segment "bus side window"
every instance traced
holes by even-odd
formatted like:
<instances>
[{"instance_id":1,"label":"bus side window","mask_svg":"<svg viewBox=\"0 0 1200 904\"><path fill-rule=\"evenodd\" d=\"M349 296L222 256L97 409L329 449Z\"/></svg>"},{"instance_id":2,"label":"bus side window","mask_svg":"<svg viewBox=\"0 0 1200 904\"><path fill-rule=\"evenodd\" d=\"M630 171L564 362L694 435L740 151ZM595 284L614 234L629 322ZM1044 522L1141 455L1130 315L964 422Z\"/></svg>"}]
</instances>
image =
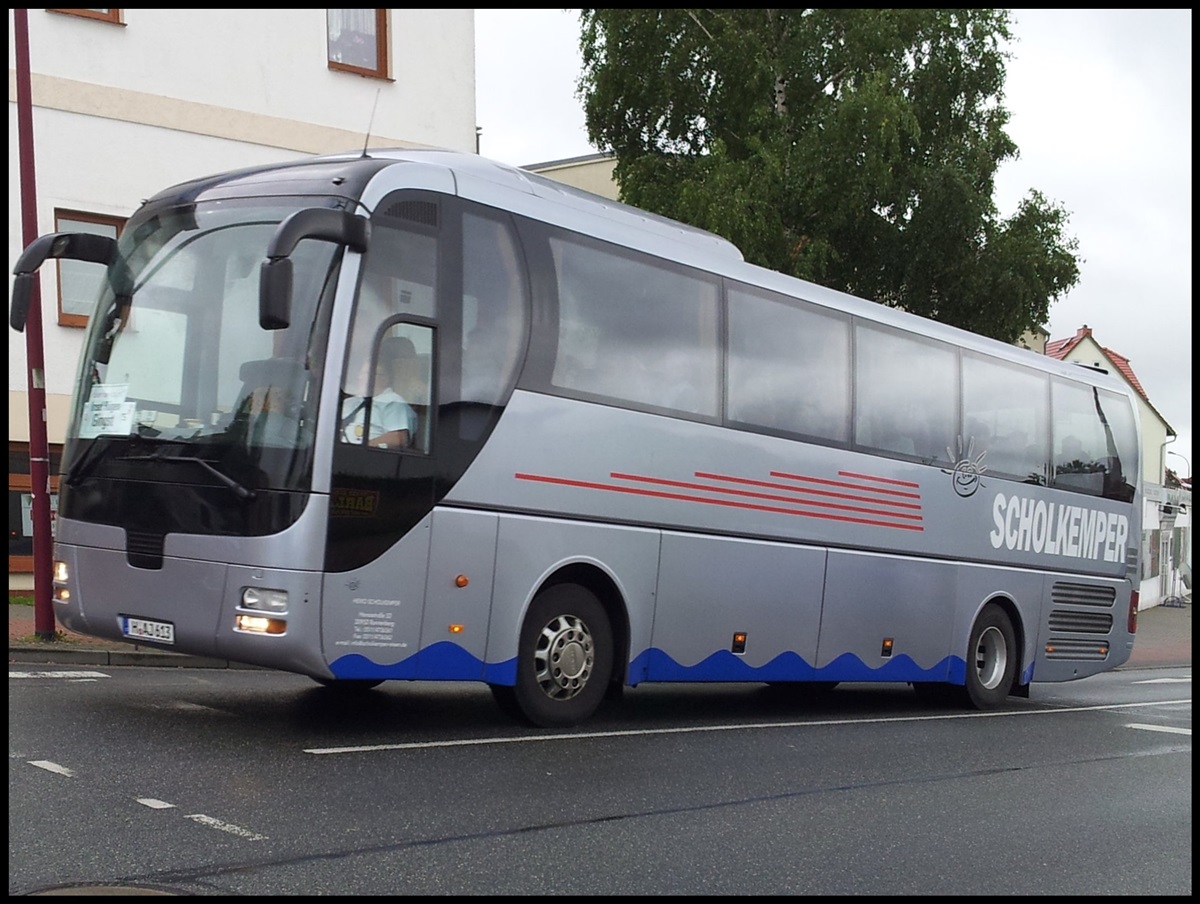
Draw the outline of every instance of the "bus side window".
<instances>
[{"instance_id":1,"label":"bus side window","mask_svg":"<svg viewBox=\"0 0 1200 904\"><path fill-rule=\"evenodd\" d=\"M553 388L606 397L618 403L708 418L716 418L719 412L718 281L695 271L669 266L647 255L555 234L549 242L557 278L557 336L555 366L549 382ZM581 362L588 366L584 371L576 366Z\"/></svg>"},{"instance_id":2,"label":"bus side window","mask_svg":"<svg viewBox=\"0 0 1200 904\"><path fill-rule=\"evenodd\" d=\"M401 322L394 326L390 332L412 345L413 353L395 358L391 374L391 385L396 392L414 411L414 425L408 441L408 449L423 452L430 452L431 422L432 418L431 397L434 340L432 328L425 325Z\"/></svg>"},{"instance_id":3,"label":"bus side window","mask_svg":"<svg viewBox=\"0 0 1200 904\"><path fill-rule=\"evenodd\" d=\"M466 213L463 219L464 265L463 282L465 295L463 309L462 397L464 401L491 406L502 402L514 374L521 342L525 333L524 298L524 281L514 240L510 231L499 222Z\"/></svg>"},{"instance_id":4,"label":"bus side window","mask_svg":"<svg viewBox=\"0 0 1200 904\"><path fill-rule=\"evenodd\" d=\"M855 325L855 443L861 446L879 449L906 457L917 457L928 463L949 463L957 433L958 381L957 354L947 345L898 331L876 327L864 322Z\"/></svg>"}]
</instances>

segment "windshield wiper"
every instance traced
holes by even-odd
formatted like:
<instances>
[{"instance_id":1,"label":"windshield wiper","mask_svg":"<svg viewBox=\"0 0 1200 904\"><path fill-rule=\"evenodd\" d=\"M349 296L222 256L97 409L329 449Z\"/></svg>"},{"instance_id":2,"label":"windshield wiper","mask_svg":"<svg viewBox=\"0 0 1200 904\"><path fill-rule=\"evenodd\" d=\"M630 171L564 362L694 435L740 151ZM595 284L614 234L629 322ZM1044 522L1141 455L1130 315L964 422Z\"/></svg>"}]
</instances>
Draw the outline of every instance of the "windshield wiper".
<instances>
[{"instance_id":1,"label":"windshield wiper","mask_svg":"<svg viewBox=\"0 0 1200 904\"><path fill-rule=\"evenodd\" d=\"M73 463L65 475L65 482L70 486L76 486L89 474L93 471L95 467L104 456L98 451L102 445L110 445L97 438L86 449Z\"/></svg>"},{"instance_id":2,"label":"windshield wiper","mask_svg":"<svg viewBox=\"0 0 1200 904\"><path fill-rule=\"evenodd\" d=\"M222 472L207 461L196 456L166 456L158 453L148 455L132 456L124 456L119 460L126 461L152 461L162 463L189 463L197 465L205 470L233 492L238 498L244 501L249 501L256 498L256 493Z\"/></svg>"}]
</instances>

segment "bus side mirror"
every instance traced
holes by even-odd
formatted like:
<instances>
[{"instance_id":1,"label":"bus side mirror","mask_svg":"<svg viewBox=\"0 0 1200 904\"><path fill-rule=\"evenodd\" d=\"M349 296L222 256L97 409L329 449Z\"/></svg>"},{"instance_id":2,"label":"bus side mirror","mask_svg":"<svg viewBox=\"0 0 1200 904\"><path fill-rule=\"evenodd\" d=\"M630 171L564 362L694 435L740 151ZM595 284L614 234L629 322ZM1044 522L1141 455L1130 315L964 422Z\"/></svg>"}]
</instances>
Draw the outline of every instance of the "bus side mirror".
<instances>
[{"instance_id":1,"label":"bus side mirror","mask_svg":"<svg viewBox=\"0 0 1200 904\"><path fill-rule=\"evenodd\" d=\"M26 324L34 286L34 273L22 273L15 276L13 284L13 295L10 313L10 325L16 332L23 332Z\"/></svg>"},{"instance_id":2,"label":"bus side mirror","mask_svg":"<svg viewBox=\"0 0 1200 904\"><path fill-rule=\"evenodd\" d=\"M290 305L293 283L293 265L289 256L263 261L260 270L260 304L259 317L260 327L265 330L286 329L290 324Z\"/></svg>"},{"instance_id":3,"label":"bus side mirror","mask_svg":"<svg viewBox=\"0 0 1200 904\"><path fill-rule=\"evenodd\" d=\"M293 285L293 269L290 256L299 242L305 238L331 242L365 254L369 239L369 221L348 211L325 208L309 208L294 212L282 222L269 242L267 256L260 269L259 322L264 330L286 329L290 324L290 307Z\"/></svg>"},{"instance_id":4,"label":"bus side mirror","mask_svg":"<svg viewBox=\"0 0 1200 904\"><path fill-rule=\"evenodd\" d=\"M23 332L27 321L35 284L35 273L47 258L70 259L111 265L118 257L116 240L110 237L88 233L52 233L38 237L25 248L14 267L13 299L10 314L10 325L16 331Z\"/></svg>"}]
</instances>

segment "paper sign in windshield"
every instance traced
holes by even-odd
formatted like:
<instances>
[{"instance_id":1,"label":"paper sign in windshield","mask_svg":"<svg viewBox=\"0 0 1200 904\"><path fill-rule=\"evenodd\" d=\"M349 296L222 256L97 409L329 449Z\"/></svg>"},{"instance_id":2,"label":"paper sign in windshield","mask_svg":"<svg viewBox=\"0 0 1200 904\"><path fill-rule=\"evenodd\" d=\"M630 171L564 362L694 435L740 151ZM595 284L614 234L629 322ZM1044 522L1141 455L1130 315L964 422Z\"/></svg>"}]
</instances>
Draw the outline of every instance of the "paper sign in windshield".
<instances>
[{"instance_id":1,"label":"paper sign in windshield","mask_svg":"<svg viewBox=\"0 0 1200 904\"><path fill-rule=\"evenodd\" d=\"M126 400L129 384L98 384L93 386L90 396L83 409L79 434L83 438L90 438L106 434L128 435L133 431L136 409L136 402Z\"/></svg>"}]
</instances>

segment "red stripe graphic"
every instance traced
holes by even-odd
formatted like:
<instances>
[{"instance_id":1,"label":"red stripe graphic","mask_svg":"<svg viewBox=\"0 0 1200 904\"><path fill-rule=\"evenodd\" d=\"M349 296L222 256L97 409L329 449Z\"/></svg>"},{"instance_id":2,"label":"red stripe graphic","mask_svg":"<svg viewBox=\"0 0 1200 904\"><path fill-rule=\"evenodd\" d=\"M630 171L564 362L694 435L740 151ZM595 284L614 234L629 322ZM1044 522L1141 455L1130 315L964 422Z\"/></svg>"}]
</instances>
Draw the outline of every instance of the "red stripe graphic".
<instances>
[{"instance_id":1,"label":"red stripe graphic","mask_svg":"<svg viewBox=\"0 0 1200 904\"><path fill-rule=\"evenodd\" d=\"M800 475L790 474L785 472L771 471L770 476L825 485L837 486L862 490L868 490L879 493L893 495L902 497L919 499L921 494L869 487L858 484ZM897 484L919 488L919 485L901 481L888 481ZM880 480L883 478L865 478ZM838 472L843 475L846 472Z\"/></svg>"},{"instance_id":2,"label":"red stripe graphic","mask_svg":"<svg viewBox=\"0 0 1200 904\"><path fill-rule=\"evenodd\" d=\"M700 472L696 472L695 476L699 478L787 491L793 493L801 493L870 503L908 509L921 510L920 503L901 502L870 496L855 495L805 487L796 487L779 483ZM833 481L826 481L832 485L841 485L876 493L881 492L872 487L856 487L851 484L839 484ZM915 494L901 494L911 498L920 498Z\"/></svg>"},{"instance_id":3,"label":"red stripe graphic","mask_svg":"<svg viewBox=\"0 0 1200 904\"><path fill-rule=\"evenodd\" d=\"M729 487L614 472L608 475L615 480L741 497L733 499L625 485L517 472L515 479L564 486L733 508L922 532L923 525L904 521L922 522L921 505L880 498L882 493L920 500L920 494L888 490L866 485L774 472L770 476L852 489L876 495L859 496L701 472L694 472L697 478L843 499L876 505L917 510L914 514L816 500L733 489ZM841 476L892 483L919 488L919 484L840 472ZM791 503L791 507L744 501L751 499ZM813 509L827 509L836 511L819 511Z\"/></svg>"},{"instance_id":4,"label":"red stripe graphic","mask_svg":"<svg viewBox=\"0 0 1200 904\"><path fill-rule=\"evenodd\" d=\"M610 476L618 480L651 483L685 489L693 489L761 499L793 503L802 502L807 505L875 515L920 521L923 517L918 514L896 513L884 510L860 507L807 499L799 500L793 497L739 490L723 487L626 474L613 472ZM855 497L848 494L825 493L824 495L868 502L877 501L866 497ZM919 509L919 505L883 501L883 504ZM773 486L762 482L763 486ZM783 489L789 488L778 485Z\"/></svg>"},{"instance_id":5,"label":"red stripe graphic","mask_svg":"<svg viewBox=\"0 0 1200 904\"><path fill-rule=\"evenodd\" d=\"M853 472L839 471L838 475L844 477L852 477L857 479L873 481L894 485L903 486L919 489L920 485L914 482L871 475L861 474Z\"/></svg>"}]
</instances>

